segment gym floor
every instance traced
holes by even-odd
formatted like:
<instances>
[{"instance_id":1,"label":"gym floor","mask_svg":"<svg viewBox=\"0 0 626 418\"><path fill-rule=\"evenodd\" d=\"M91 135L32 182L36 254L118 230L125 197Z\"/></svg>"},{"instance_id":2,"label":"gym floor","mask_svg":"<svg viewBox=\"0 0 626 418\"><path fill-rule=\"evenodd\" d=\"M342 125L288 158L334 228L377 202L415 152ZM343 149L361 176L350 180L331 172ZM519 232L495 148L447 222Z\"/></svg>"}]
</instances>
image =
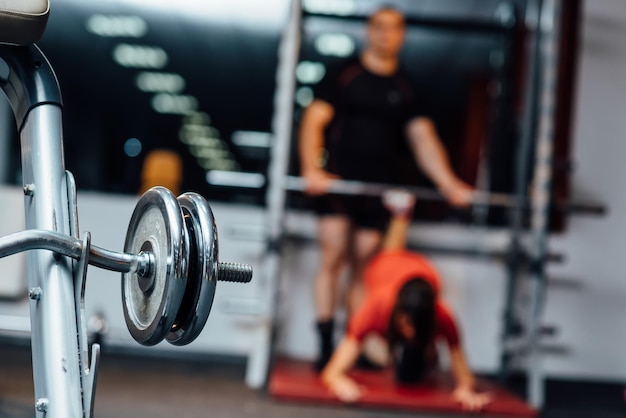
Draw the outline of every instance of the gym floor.
<instances>
[{"instance_id":1,"label":"gym floor","mask_svg":"<svg viewBox=\"0 0 626 418\"><path fill-rule=\"evenodd\" d=\"M260 391L249 389L243 383L244 365L233 361L221 361L168 359L110 353L106 351L102 354L95 403L95 417L172 418L194 418L198 417L227 418L247 417L300 418L394 418L415 417L415 414L389 413L352 408L333 408L277 403ZM626 416L623 385L579 384L550 382L548 386L548 406L543 416L547 418L614 418ZM31 418L35 417L31 361L29 347L0 344L0 418Z\"/></svg>"}]
</instances>

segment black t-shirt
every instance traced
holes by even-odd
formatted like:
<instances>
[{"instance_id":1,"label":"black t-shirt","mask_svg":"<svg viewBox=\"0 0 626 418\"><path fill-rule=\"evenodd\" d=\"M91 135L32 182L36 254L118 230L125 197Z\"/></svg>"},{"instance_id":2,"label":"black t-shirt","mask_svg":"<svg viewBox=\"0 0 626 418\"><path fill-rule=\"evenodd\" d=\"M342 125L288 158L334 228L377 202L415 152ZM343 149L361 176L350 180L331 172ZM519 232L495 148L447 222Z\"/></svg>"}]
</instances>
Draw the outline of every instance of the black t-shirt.
<instances>
[{"instance_id":1,"label":"black t-shirt","mask_svg":"<svg viewBox=\"0 0 626 418\"><path fill-rule=\"evenodd\" d=\"M314 90L315 97L332 105L335 111L335 116L326 130L325 143L327 154L325 169L347 180L357 180L369 182L399 182L398 162L410 152L405 139L405 130L407 122L413 117L418 116L415 91L402 70L398 70L394 75L388 76L377 75L365 69L358 59L354 59L335 67L329 68L325 76Z\"/></svg>"}]
</instances>

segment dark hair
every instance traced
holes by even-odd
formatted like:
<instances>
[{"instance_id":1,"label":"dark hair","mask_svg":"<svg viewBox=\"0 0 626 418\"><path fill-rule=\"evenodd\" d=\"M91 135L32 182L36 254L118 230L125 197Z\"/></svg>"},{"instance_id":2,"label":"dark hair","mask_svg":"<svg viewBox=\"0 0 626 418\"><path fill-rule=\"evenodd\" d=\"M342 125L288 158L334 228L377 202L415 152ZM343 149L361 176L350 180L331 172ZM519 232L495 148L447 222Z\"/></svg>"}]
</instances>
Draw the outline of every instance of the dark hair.
<instances>
[{"instance_id":1,"label":"dark hair","mask_svg":"<svg viewBox=\"0 0 626 418\"><path fill-rule=\"evenodd\" d=\"M435 325L435 310L436 298L435 291L428 281L420 277L415 277L406 282L399 291L388 327L388 340L394 362L396 379L400 383L414 383L418 381L429 371L432 364L429 354L434 335ZM397 325L397 319L400 314L407 315L415 331L413 340L408 340L400 332Z\"/></svg>"},{"instance_id":2,"label":"dark hair","mask_svg":"<svg viewBox=\"0 0 626 418\"><path fill-rule=\"evenodd\" d=\"M383 4L375 9L374 11L370 13L367 22L368 25L372 23L373 18L380 13L384 11L391 11L396 13L402 16L404 22L404 12L394 5L390 4Z\"/></svg>"},{"instance_id":3,"label":"dark hair","mask_svg":"<svg viewBox=\"0 0 626 418\"><path fill-rule=\"evenodd\" d=\"M401 314L407 315L411 323L415 329L415 336L413 341L407 341L411 345L418 346L424 348L429 345L434 337L435 319L435 305L436 301L434 288L428 281L421 277L414 277L406 282L401 288L398 293L395 305L393 309L388 327L388 340L391 346L399 342L407 342L398 329L397 324L397 317Z\"/></svg>"}]
</instances>

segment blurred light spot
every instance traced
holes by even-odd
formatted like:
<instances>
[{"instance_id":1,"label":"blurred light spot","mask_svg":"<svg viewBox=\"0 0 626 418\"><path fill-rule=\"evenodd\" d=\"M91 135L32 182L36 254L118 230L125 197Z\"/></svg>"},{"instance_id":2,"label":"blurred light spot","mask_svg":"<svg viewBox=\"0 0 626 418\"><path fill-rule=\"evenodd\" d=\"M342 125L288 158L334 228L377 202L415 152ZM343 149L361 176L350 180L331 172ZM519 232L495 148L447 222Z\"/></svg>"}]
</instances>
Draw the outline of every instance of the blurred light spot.
<instances>
[{"instance_id":1,"label":"blurred light spot","mask_svg":"<svg viewBox=\"0 0 626 418\"><path fill-rule=\"evenodd\" d=\"M188 135L180 141L190 146L212 147L221 149L223 148L222 144L222 140L216 137L197 136L193 135Z\"/></svg>"},{"instance_id":2,"label":"blurred light spot","mask_svg":"<svg viewBox=\"0 0 626 418\"><path fill-rule=\"evenodd\" d=\"M209 184L214 185L236 187L259 188L263 187L265 183L265 178L262 174L258 173L238 172L228 171L212 170L207 173L206 179Z\"/></svg>"},{"instance_id":3,"label":"blurred light spot","mask_svg":"<svg viewBox=\"0 0 626 418\"><path fill-rule=\"evenodd\" d=\"M250 147L265 148L269 148L271 144L272 136L271 134L266 132L248 131L235 131L232 135L231 139L234 144L241 147Z\"/></svg>"},{"instance_id":4,"label":"blurred light spot","mask_svg":"<svg viewBox=\"0 0 626 418\"><path fill-rule=\"evenodd\" d=\"M157 92L174 93L178 93L184 90L186 83L184 78L178 74L154 72L140 72L136 78L136 85L138 89L144 92L149 92L153 93Z\"/></svg>"},{"instance_id":5,"label":"blurred light spot","mask_svg":"<svg viewBox=\"0 0 626 418\"><path fill-rule=\"evenodd\" d=\"M190 17L209 24L213 24L217 22L228 22L236 27L252 28L274 34L278 25L284 25L285 12L287 11L286 2L281 1L239 0L218 1L210 0L185 0L181 1L163 0L123 0L115 3L124 3L124 6L135 5L141 9L164 16L179 16L185 18ZM108 4L114 0L107 0Z\"/></svg>"},{"instance_id":6,"label":"blurred light spot","mask_svg":"<svg viewBox=\"0 0 626 418\"><path fill-rule=\"evenodd\" d=\"M193 156L197 158L208 159L228 159L232 156L228 150L203 147L193 146L190 147L190 151Z\"/></svg>"},{"instance_id":7,"label":"blurred light spot","mask_svg":"<svg viewBox=\"0 0 626 418\"><path fill-rule=\"evenodd\" d=\"M211 122L211 118L207 113L203 112L194 112L185 116L183 120L183 124L187 126L192 125L206 125L208 126Z\"/></svg>"},{"instance_id":8,"label":"blurred light spot","mask_svg":"<svg viewBox=\"0 0 626 418\"><path fill-rule=\"evenodd\" d=\"M240 170L240 166L229 149L229 147L220 137L219 131L214 127L209 125L211 120L210 116L203 112L191 111L185 114L181 128L179 132L179 138L181 142L186 144L190 152L196 159L200 167L206 170L236 171ZM173 96L176 97L189 97L191 96ZM161 96L168 96L166 93ZM193 97L191 97L195 102L197 103Z\"/></svg>"},{"instance_id":9,"label":"blurred light spot","mask_svg":"<svg viewBox=\"0 0 626 418\"><path fill-rule=\"evenodd\" d=\"M142 149L142 143L136 138L131 138L124 142L124 150L125 154L129 157L136 157L141 153Z\"/></svg>"},{"instance_id":10,"label":"blurred light spot","mask_svg":"<svg viewBox=\"0 0 626 418\"><path fill-rule=\"evenodd\" d=\"M350 57L354 52L356 47L353 39L348 35L340 33L327 33L318 36L315 41L315 48L321 55L343 57Z\"/></svg>"},{"instance_id":11,"label":"blurred light spot","mask_svg":"<svg viewBox=\"0 0 626 418\"><path fill-rule=\"evenodd\" d=\"M498 6L495 11L494 15L502 24L507 26L511 26L515 24L516 17L514 7L510 3L506 2L501 2Z\"/></svg>"},{"instance_id":12,"label":"blurred light spot","mask_svg":"<svg viewBox=\"0 0 626 418\"><path fill-rule=\"evenodd\" d=\"M505 59L505 55L503 51L499 50L494 50L490 52L489 57L489 61L492 67L495 68L501 68L504 64Z\"/></svg>"},{"instance_id":13,"label":"blurred light spot","mask_svg":"<svg viewBox=\"0 0 626 418\"><path fill-rule=\"evenodd\" d=\"M183 115L188 114L196 110L198 106L198 102L195 97L187 95L176 95L164 93L161 93L154 96L152 100L152 107L156 112L166 114L179 114Z\"/></svg>"},{"instance_id":14,"label":"blurred light spot","mask_svg":"<svg viewBox=\"0 0 626 418\"><path fill-rule=\"evenodd\" d=\"M239 164L235 160L231 159L225 159L221 160L217 159L198 159L199 165L206 170L214 170L230 172L236 171L240 169Z\"/></svg>"},{"instance_id":15,"label":"blurred light spot","mask_svg":"<svg viewBox=\"0 0 626 418\"><path fill-rule=\"evenodd\" d=\"M296 77L299 82L303 84L314 84L319 82L324 76L326 71L325 67L323 63L307 61L303 61L297 64L296 71Z\"/></svg>"},{"instance_id":16,"label":"blurred light spot","mask_svg":"<svg viewBox=\"0 0 626 418\"><path fill-rule=\"evenodd\" d=\"M300 87L295 94L295 100L298 105L302 107L307 107L313 101L314 97L313 90L309 87Z\"/></svg>"},{"instance_id":17,"label":"blurred light spot","mask_svg":"<svg viewBox=\"0 0 626 418\"><path fill-rule=\"evenodd\" d=\"M202 145L218 147L221 141L219 133L216 129L210 126L198 125L183 125L179 133L179 138L181 142L190 145Z\"/></svg>"},{"instance_id":18,"label":"blurred light spot","mask_svg":"<svg viewBox=\"0 0 626 418\"><path fill-rule=\"evenodd\" d=\"M356 8L356 2L353 0L303 0L303 7L307 12L314 13L341 15L349 15L355 12Z\"/></svg>"},{"instance_id":19,"label":"blurred light spot","mask_svg":"<svg viewBox=\"0 0 626 418\"><path fill-rule=\"evenodd\" d=\"M113 58L116 63L124 67L139 68L152 68L159 69L164 67L168 61L168 55L162 48L140 45L134 45L122 43L116 46L113 51Z\"/></svg>"},{"instance_id":20,"label":"blurred light spot","mask_svg":"<svg viewBox=\"0 0 626 418\"><path fill-rule=\"evenodd\" d=\"M89 32L102 37L127 37L138 38L144 36L148 30L148 26L145 20L138 16L126 15L106 15L96 14L89 17L85 26Z\"/></svg>"}]
</instances>

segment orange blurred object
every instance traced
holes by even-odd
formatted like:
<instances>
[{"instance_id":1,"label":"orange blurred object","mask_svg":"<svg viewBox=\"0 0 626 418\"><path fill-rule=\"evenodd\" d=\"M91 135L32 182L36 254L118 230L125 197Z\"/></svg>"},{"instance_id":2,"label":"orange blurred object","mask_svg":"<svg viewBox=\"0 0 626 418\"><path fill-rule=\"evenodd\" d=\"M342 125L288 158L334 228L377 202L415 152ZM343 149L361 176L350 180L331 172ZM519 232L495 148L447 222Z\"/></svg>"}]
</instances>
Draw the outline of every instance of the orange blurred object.
<instances>
[{"instance_id":1,"label":"orange blurred object","mask_svg":"<svg viewBox=\"0 0 626 418\"><path fill-rule=\"evenodd\" d=\"M158 149L150 152L145 158L143 165L141 177L141 186L139 193L141 194L152 187L157 186L162 186L167 188L176 195L180 194L181 190L183 173L181 157L174 151L163 149Z\"/></svg>"}]
</instances>

